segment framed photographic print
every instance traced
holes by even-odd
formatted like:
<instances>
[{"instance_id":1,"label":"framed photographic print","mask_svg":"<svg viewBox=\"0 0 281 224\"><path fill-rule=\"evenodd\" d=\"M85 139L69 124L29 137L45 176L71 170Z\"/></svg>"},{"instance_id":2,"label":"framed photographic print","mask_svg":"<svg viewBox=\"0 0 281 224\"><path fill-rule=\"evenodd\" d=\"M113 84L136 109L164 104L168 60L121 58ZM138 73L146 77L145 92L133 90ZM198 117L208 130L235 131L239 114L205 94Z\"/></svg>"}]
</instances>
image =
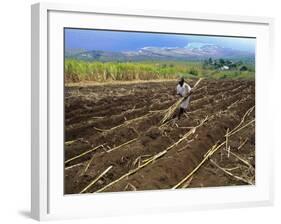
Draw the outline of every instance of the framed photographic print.
<instances>
[{"instance_id":1,"label":"framed photographic print","mask_svg":"<svg viewBox=\"0 0 281 224\"><path fill-rule=\"evenodd\" d=\"M32 6L32 201L32 217L40 220L66 218L88 217L188 210L195 209L268 205L273 201L272 178L272 148L269 140L271 135L267 131L270 109L267 105L267 93L270 83L273 39L272 39L273 19L267 18L176 12L96 9L95 7L39 3Z\"/></svg>"}]
</instances>

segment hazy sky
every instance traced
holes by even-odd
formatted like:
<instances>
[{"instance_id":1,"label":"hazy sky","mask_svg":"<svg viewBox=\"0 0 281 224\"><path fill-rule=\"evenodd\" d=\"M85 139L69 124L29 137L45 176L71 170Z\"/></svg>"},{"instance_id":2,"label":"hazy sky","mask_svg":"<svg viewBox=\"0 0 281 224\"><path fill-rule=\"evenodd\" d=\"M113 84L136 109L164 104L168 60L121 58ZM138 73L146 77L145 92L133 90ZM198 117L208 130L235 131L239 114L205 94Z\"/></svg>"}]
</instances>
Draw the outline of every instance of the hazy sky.
<instances>
[{"instance_id":1,"label":"hazy sky","mask_svg":"<svg viewBox=\"0 0 281 224\"><path fill-rule=\"evenodd\" d=\"M130 32L104 31L97 30L75 29L65 29L65 47L68 49L74 49L81 48L87 50L119 51L134 51L147 46L156 47L185 47L191 43L198 43L196 44L205 43L219 45L219 46L244 51L255 52L255 38L218 37L212 36L188 35L162 34L152 33Z\"/></svg>"}]
</instances>

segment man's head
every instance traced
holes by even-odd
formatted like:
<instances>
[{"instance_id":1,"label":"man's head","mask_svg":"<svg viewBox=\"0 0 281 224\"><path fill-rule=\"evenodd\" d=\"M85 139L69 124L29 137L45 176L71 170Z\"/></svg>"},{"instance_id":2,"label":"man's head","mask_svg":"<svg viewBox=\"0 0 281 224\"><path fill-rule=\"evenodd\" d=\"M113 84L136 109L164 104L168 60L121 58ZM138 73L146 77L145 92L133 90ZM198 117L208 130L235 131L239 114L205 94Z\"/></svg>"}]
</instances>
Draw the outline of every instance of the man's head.
<instances>
[{"instance_id":1,"label":"man's head","mask_svg":"<svg viewBox=\"0 0 281 224\"><path fill-rule=\"evenodd\" d=\"M180 86L182 86L184 83L184 78L182 76L179 81Z\"/></svg>"}]
</instances>

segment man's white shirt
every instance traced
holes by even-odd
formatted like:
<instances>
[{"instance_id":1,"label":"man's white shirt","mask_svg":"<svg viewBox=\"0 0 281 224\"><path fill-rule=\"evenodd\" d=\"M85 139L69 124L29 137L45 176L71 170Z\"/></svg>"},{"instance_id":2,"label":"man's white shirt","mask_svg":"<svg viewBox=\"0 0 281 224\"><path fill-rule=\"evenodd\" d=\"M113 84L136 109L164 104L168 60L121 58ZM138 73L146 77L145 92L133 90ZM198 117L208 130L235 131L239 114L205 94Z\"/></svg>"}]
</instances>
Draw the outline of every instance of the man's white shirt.
<instances>
[{"instance_id":1,"label":"man's white shirt","mask_svg":"<svg viewBox=\"0 0 281 224\"><path fill-rule=\"evenodd\" d=\"M182 86L181 87L179 83L176 88L177 94L179 94L184 97L191 91L191 87L186 83L184 82ZM187 109L189 104L190 99L190 95L188 98L181 103L180 107L184 109Z\"/></svg>"}]
</instances>

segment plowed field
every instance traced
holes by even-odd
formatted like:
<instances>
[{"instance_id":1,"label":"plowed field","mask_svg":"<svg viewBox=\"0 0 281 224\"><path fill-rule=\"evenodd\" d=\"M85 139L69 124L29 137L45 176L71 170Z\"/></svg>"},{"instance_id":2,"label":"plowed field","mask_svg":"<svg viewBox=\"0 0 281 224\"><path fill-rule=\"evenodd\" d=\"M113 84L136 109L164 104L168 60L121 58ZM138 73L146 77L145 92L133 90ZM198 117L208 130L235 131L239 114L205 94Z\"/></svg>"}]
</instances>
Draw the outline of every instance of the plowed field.
<instances>
[{"instance_id":1,"label":"plowed field","mask_svg":"<svg viewBox=\"0 0 281 224\"><path fill-rule=\"evenodd\" d=\"M203 80L192 96L189 111L179 120L173 119L164 124L160 123L167 109L178 99L175 93L176 81L134 83L128 84L116 84L69 86L65 87L65 194L126 191L198 187L225 186L255 184L255 81L237 80ZM195 81L189 81L190 86L194 85Z\"/></svg>"}]
</instances>

